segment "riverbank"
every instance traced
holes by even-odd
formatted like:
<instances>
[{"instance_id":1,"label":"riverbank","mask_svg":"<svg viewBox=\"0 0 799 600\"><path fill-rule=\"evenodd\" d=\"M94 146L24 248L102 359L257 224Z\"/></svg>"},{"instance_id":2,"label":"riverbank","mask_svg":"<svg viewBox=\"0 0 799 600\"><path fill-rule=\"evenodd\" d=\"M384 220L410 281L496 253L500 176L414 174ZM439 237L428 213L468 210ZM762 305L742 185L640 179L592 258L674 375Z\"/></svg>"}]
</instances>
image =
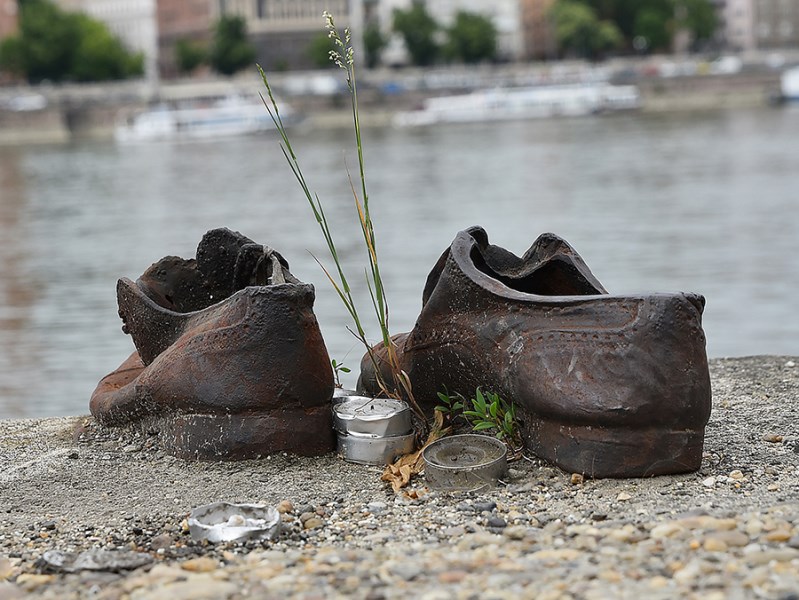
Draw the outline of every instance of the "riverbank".
<instances>
[{"instance_id":1,"label":"riverbank","mask_svg":"<svg viewBox=\"0 0 799 600\"><path fill-rule=\"evenodd\" d=\"M625 70L565 64L551 67L514 65L487 69L424 71L415 70L367 72L361 81L358 97L363 127L390 125L394 113L416 108L425 98L496 86L535 85L608 79L637 85L641 94L641 111L646 112L686 111L766 107L779 89L779 71L763 70L730 74L698 74L662 77L625 75ZM112 140L115 124L155 102L231 94L254 94L262 90L262 81L250 75L229 79L189 80L152 85L146 82L124 82L88 85L71 85L13 89L0 87L0 146L47 143L60 144L82 139ZM276 74L269 78L282 99L304 116L310 128L351 127L351 113L337 72L323 71L303 74ZM14 99L33 104L41 100L43 106L34 110L4 110Z\"/></svg>"},{"instance_id":2,"label":"riverbank","mask_svg":"<svg viewBox=\"0 0 799 600\"><path fill-rule=\"evenodd\" d=\"M423 480L414 481L408 493L396 496L379 481L380 469L347 463L334 456L306 458L282 455L235 463L187 463L164 454L151 440L99 428L87 417L0 421L0 598L5 600L31 594L41 598L215 598L274 597L323 598L517 598L522 597L793 598L799 581L799 357L761 356L710 361L715 406L707 429L703 465L697 473L644 479L583 481L531 457L514 463L505 485L485 493L444 494L426 491ZM193 507L218 500L267 503L283 510L283 532L277 541L209 546L191 541L184 519ZM95 548L91 568L73 572L50 551L81 553Z\"/></svg>"}]
</instances>

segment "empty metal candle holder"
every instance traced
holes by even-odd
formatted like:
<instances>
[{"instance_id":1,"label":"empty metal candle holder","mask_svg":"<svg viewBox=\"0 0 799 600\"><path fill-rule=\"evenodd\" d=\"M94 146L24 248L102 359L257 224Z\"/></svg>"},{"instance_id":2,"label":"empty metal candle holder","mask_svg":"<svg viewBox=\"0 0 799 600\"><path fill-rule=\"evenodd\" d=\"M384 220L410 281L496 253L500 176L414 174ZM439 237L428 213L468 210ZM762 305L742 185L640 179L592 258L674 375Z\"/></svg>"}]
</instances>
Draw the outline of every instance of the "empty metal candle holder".
<instances>
[{"instance_id":1,"label":"empty metal candle holder","mask_svg":"<svg viewBox=\"0 0 799 600\"><path fill-rule=\"evenodd\" d=\"M442 438L430 444L422 453L425 465L425 478L431 488L449 491L472 491L495 486L507 468L507 449L504 443L496 438L475 434L465 434Z\"/></svg>"}]
</instances>

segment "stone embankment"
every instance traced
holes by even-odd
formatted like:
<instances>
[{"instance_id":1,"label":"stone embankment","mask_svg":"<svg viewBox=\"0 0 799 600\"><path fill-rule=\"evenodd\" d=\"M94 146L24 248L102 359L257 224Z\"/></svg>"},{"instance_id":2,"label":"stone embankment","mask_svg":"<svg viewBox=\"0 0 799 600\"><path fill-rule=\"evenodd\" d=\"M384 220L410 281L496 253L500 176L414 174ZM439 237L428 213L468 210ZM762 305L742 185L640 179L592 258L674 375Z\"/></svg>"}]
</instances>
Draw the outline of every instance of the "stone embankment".
<instances>
[{"instance_id":1,"label":"stone embankment","mask_svg":"<svg viewBox=\"0 0 799 600\"><path fill-rule=\"evenodd\" d=\"M189 80L157 84L149 82L127 82L91 85L46 86L35 88L0 88L0 145L44 143L63 143L78 139L110 139L117 123L154 102L239 93L253 95L262 90L263 83L251 75L228 79ZM429 96L464 92L473 89L496 86L575 82L605 75L584 65L544 66L507 65L503 67L422 71L414 70L365 72L359 87L359 101L363 126L387 126L396 111L413 109ZM651 112L762 107L779 91L779 72L759 70L731 75L698 75L674 77L616 77L620 82L639 85L642 99L642 110ZM276 74L270 78L274 87L287 102L307 117L311 127L351 127L351 113L341 88L338 93L330 92L337 83L343 85L336 70L319 72ZM30 99L44 97L48 104L44 109L21 111L3 109L15 98Z\"/></svg>"},{"instance_id":2,"label":"stone embankment","mask_svg":"<svg viewBox=\"0 0 799 600\"><path fill-rule=\"evenodd\" d=\"M336 457L302 458L281 454L238 463L186 462L165 455L152 438L101 429L88 416L0 422L0 599L22 598L29 594L42 598L306 598L753 598L794 599L799 583L799 358L771 356L715 360L710 364L715 405L707 431L703 464L697 473L643 479L592 480L558 470L530 456L512 464L508 477L499 488L481 493L437 493L425 489L423 478L415 479L406 493L395 495L379 481L380 469L347 463ZM275 505L282 513L283 529L277 541L209 546L192 540L185 521L191 508L218 500ZM81 570L63 559L78 556L84 561Z\"/></svg>"}]
</instances>

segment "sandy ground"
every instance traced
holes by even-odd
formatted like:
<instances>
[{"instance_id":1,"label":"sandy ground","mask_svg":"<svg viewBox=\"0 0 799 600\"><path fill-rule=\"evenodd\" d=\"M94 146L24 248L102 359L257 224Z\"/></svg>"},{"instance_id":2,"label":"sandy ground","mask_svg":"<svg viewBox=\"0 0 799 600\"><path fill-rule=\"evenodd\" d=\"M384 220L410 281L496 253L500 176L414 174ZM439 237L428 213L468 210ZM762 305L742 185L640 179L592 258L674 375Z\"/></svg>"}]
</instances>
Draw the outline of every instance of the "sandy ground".
<instances>
[{"instance_id":1,"label":"sandy ground","mask_svg":"<svg viewBox=\"0 0 799 600\"><path fill-rule=\"evenodd\" d=\"M303 458L281 454L237 463L186 462L164 454L154 440L99 428L90 417L0 421L0 600L25 596L129 598L358 597L370 598L573 597L731 597L798 598L799 572L799 358L766 356L711 361L714 407L706 433L704 464L697 473L642 479L573 481L570 475L529 456L513 464L504 485L482 493L438 493L425 489L423 476L412 481L410 493L395 495L379 478L381 469L348 463L335 456ZM284 523L279 540L209 546L192 540L184 522L191 508L218 500L281 506ZM54 551L79 553L102 548L92 568L74 571L56 564Z\"/></svg>"}]
</instances>

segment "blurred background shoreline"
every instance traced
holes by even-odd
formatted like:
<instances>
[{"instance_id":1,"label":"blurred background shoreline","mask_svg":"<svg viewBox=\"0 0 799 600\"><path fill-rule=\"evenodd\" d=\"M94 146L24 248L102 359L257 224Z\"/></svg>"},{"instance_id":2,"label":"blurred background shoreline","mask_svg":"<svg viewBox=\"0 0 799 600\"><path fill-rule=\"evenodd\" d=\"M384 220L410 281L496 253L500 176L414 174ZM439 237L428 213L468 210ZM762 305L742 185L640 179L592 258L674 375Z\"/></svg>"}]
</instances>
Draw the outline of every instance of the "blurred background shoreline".
<instances>
[{"instance_id":1,"label":"blurred background shoreline","mask_svg":"<svg viewBox=\"0 0 799 600\"><path fill-rule=\"evenodd\" d=\"M762 64L745 72L713 73L714 63L694 60L681 62L618 61L600 66L578 63L545 66L513 65L453 69L447 68L366 71L359 80L359 102L364 126L388 126L396 113L419 107L426 99L495 88L510 89L521 86L576 85L602 81L636 86L640 94L642 112L688 111L767 107L779 100L781 73ZM205 78L162 82L156 85L142 81L0 87L0 145L63 143L91 139L111 139L118 124L156 104L164 102L177 103L204 97L255 96L264 90L262 80L255 73L231 78ZM342 78L330 71L308 71L304 72L267 74L280 99L305 118L310 127L351 127L351 113ZM668 76L661 75L661 69L667 70Z\"/></svg>"}]
</instances>

